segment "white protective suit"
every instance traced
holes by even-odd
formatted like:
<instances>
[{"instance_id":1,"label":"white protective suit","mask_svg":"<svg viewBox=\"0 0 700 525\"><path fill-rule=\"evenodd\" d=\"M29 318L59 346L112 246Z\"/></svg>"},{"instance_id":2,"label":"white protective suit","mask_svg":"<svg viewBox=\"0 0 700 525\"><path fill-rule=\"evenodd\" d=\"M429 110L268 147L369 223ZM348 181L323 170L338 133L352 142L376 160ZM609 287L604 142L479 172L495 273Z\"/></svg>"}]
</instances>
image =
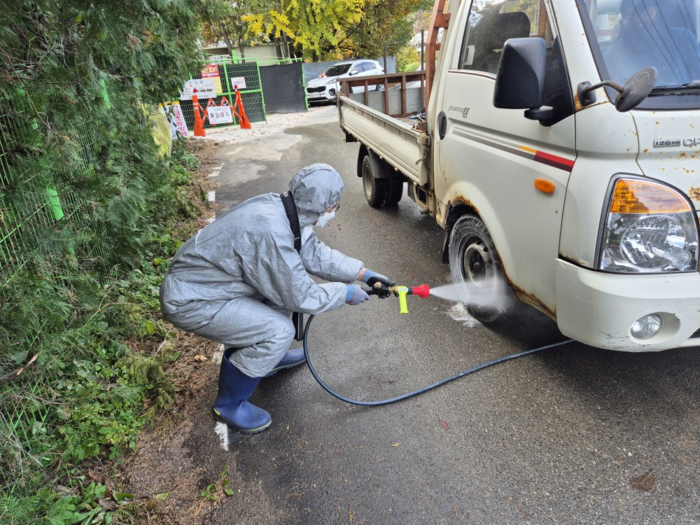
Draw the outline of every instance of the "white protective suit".
<instances>
[{"instance_id":1,"label":"white protective suit","mask_svg":"<svg viewBox=\"0 0 700 525\"><path fill-rule=\"evenodd\" d=\"M296 331L289 316L291 312L317 314L336 309L345 304L347 284L355 281L363 267L363 263L328 247L318 239L312 230L312 224L341 199L343 188L342 178L330 165L314 164L302 169L289 183L289 189L295 201L304 240L300 254L295 250L293 233L279 194L269 193L244 201L201 230L177 251L159 292L163 316L177 327L239 350L231 355L230 360L237 368L250 377L263 377L277 365L291 345ZM318 285L310 278L309 273L331 282Z\"/></svg>"}]
</instances>

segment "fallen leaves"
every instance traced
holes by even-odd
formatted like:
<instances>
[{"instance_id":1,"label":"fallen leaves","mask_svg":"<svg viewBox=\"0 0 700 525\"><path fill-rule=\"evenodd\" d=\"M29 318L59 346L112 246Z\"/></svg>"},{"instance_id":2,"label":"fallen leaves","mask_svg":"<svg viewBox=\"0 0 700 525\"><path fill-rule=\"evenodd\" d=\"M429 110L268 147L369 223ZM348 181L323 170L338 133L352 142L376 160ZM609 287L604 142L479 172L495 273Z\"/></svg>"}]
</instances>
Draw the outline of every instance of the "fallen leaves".
<instances>
[{"instance_id":1,"label":"fallen leaves","mask_svg":"<svg viewBox=\"0 0 700 525\"><path fill-rule=\"evenodd\" d=\"M651 469L646 472L638 477L632 478L629 484L630 488L642 491L647 492L651 491L655 484L655 477L653 473L653 469Z\"/></svg>"}]
</instances>

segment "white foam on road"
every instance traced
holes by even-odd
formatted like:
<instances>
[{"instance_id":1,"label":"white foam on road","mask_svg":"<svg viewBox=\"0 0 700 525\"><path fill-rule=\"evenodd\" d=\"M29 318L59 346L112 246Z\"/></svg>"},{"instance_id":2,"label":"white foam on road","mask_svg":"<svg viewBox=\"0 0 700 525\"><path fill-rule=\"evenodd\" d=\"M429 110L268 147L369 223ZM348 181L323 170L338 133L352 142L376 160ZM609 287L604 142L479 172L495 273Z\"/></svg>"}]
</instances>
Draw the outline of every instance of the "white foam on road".
<instances>
[{"instance_id":1,"label":"white foam on road","mask_svg":"<svg viewBox=\"0 0 700 525\"><path fill-rule=\"evenodd\" d=\"M222 165L212 168L212 172L207 176L210 178L211 178L219 176L220 173L223 168L224 164L220 164Z\"/></svg>"},{"instance_id":2,"label":"white foam on road","mask_svg":"<svg viewBox=\"0 0 700 525\"><path fill-rule=\"evenodd\" d=\"M460 322L466 326L470 328L476 327L482 324L479 321L469 314L464 304L459 303L454 305L450 308L448 312L451 318L456 321Z\"/></svg>"},{"instance_id":3,"label":"white foam on road","mask_svg":"<svg viewBox=\"0 0 700 525\"><path fill-rule=\"evenodd\" d=\"M214 429L215 433L219 436L221 446L225 451L229 451L229 447L228 428L226 424L221 422L217 422Z\"/></svg>"},{"instance_id":4,"label":"white foam on road","mask_svg":"<svg viewBox=\"0 0 700 525\"><path fill-rule=\"evenodd\" d=\"M214 364L220 365L223 357L223 355L225 348L223 344L220 344L217 349L217 351L213 353L211 360Z\"/></svg>"}]
</instances>

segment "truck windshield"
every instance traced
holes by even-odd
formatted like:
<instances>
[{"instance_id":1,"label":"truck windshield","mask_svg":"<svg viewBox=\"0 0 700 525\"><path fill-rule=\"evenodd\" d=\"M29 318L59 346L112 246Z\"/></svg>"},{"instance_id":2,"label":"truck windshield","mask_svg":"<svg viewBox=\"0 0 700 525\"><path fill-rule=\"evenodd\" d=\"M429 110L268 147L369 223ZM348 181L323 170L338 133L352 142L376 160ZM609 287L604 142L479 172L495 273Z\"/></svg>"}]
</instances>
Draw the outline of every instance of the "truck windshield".
<instances>
[{"instance_id":1,"label":"truck windshield","mask_svg":"<svg viewBox=\"0 0 700 525\"><path fill-rule=\"evenodd\" d=\"M656 88L673 88L697 90L700 85L700 47L698 38L700 23L700 0L579 0L580 11L589 18L584 22L602 78L622 84L635 72L646 67L655 67L658 72Z\"/></svg>"}]
</instances>

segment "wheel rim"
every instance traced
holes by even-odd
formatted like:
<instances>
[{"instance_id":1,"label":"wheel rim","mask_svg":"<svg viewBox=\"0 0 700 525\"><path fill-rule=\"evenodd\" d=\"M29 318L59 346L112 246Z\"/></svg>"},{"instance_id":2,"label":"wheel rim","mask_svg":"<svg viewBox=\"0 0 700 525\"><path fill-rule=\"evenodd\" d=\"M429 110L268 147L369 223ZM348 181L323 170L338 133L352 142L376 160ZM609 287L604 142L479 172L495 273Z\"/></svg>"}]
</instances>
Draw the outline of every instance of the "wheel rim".
<instances>
[{"instance_id":1,"label":"wheel rim","mask_svg":"<svg viewBox=\"0 0 700 525\"><path fill-rule=\"evenodd\" d=\"M490 322L499 317L501 309L498 305L498 291L497 272L492 253L488 249L481 237L472 237L465 242L462 269L465 283L473 287L471 291L472 296L476 301L469 304L468 311L483 321Z\"/></svg>"},{"instance_id":2,"label":"wheel rim","mask_svg":"<svg viewBox=\"0 0 700 525\"><path fill-rule=\"evenodd\" d=\"M493 259L490 253L486 248L482 240L478 239L471 239L467 241L463 259L463 272L465 280L469 283L478 286L484 286L494 275L494 270Z\"/></svg>"}]
</instances>

